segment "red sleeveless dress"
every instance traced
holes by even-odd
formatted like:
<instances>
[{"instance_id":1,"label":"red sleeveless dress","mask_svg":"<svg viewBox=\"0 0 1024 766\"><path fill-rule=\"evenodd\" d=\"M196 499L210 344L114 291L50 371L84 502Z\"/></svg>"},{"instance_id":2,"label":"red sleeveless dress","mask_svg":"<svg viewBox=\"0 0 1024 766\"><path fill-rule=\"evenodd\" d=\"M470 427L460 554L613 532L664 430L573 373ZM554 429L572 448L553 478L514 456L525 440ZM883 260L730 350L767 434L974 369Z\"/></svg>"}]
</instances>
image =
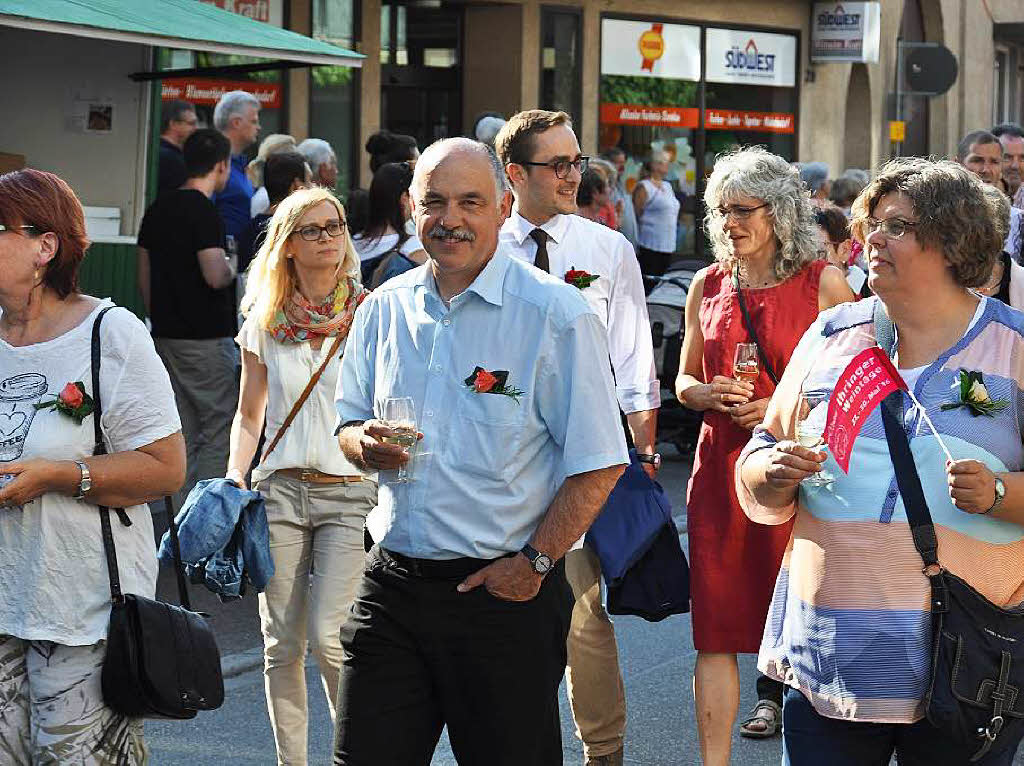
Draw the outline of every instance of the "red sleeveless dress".
<instances>
[{"instance_id":1,"label":"red sleeveless dress","mask_svg":"<svg viewBox=\"0 0 1024 766\"><path fill-rule=\"evenodd\" d=\"M704 415L687 496L687 520L691 574L693 640L696 650L719 653L754 653L758 651L779 568L790 536L793 521L779 526L758 525L748 520L738 503L734 482L735 463L752 433L734 424L726 414L708 410ZM800 338L817 317L819 280L827 261L813 262L778 286L760 289L743 289L743 296L762 347L777 376L781 376ZM731 277L718 263L707 268L700 310L700 324L704 339L703 368L705 382L717 375L731 377L736 343L750 342ZM771 396L775 387L764 368L754 386L754 400Z\"/></svg>"}]
</instances>

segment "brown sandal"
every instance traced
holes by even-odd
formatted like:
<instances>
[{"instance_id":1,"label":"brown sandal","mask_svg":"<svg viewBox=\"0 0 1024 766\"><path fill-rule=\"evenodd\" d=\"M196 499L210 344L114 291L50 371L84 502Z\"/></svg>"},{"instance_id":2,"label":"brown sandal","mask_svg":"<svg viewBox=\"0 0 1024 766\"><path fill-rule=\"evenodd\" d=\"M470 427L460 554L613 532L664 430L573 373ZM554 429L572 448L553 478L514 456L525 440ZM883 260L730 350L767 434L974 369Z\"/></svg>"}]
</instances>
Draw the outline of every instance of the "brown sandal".
<instances>
[{"instance_id":1,"label":"brown sandal","mask_svg":"<svg viewBox=\"0 0 1024 766\"><path fill-rule=\"evenodd\" d=\"M759 700L751 712L750 716L740 723L740 735L749 738L770 738L776 736L781 729L782 719L782 709L778 704L770 700ZM751 728L751 724L758 725L763 725L764 729L756 728Z\"/></svg>"}]
</instances>

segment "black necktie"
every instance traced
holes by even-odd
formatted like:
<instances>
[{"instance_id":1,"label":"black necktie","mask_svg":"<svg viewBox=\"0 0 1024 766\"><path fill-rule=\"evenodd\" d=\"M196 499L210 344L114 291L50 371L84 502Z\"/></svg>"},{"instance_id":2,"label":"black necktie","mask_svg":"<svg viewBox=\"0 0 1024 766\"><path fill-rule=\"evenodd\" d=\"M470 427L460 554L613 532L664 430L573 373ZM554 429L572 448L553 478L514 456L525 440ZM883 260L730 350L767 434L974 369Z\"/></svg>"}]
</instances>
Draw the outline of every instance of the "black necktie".
<instances>
[{"instance_id":1,"label":"black necktie","mask_svg":"<svg viewBox=\"0 0 1024 766\"><path fill-rule=\"evenodd\" d=\"M531 231L529 236L537 243L537 248L534 265L539 269L545 272L550 272L550 267L547 249L547 243L549 236L545 231L539 228L536 228Z\"/></svg>"}]
</instances>

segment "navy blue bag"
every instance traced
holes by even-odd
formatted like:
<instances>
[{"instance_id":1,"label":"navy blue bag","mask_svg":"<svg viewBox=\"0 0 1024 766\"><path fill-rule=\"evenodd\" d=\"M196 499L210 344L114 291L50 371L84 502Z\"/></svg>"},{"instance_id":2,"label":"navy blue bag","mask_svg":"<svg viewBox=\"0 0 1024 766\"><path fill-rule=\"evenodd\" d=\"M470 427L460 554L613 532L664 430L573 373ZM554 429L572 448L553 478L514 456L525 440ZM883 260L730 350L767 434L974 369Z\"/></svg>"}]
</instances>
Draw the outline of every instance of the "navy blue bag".
<instances>
[{"instance_id":1,"label":"navy blue bag","mask_svg":"<svg viewBox=\"0 0 1024 766\"><path fill-rule=\"evenodd\" d=\"M645 554L627 573L618 585L608 587L606 609L609 614L638 616L650 622L658 622L672 615L690 612L690 592L688 563L679 541L678 532L674 524L670 522L664 526L653 544Z\"/></svg>"}]
</instances>

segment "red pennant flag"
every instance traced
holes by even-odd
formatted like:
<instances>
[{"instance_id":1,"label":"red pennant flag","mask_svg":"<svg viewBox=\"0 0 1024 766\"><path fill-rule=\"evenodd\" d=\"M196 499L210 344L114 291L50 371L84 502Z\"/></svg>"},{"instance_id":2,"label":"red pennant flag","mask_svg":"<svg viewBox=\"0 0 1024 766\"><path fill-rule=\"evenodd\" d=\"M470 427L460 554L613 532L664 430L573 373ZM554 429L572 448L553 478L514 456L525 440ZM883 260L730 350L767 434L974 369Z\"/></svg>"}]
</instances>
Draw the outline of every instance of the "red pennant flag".
<instances>
[{"instance_id":1,"label":"red pennant flag","mask_svg":"<svg viewBox=\"0 0 1024 766\"><path fill-rule=\"evenodd\" d=\"M892 392L898 390L907 390L907 385L884 351L876 346L860 352L851 361L837 380L829 404L823 438L843 472L847 473L853 444L869 414Z\"/></svg>"}]
</instances>

